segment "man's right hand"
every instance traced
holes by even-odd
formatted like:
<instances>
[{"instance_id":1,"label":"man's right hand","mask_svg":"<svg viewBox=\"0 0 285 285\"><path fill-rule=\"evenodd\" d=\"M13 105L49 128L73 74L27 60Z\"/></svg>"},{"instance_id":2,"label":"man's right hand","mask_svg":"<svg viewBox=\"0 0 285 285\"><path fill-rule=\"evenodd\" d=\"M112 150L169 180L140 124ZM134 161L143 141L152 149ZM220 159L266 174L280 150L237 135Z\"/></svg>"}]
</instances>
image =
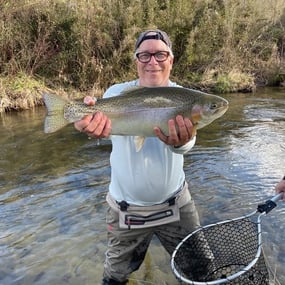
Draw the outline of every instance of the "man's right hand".
<instances>
[{"instance_id":1,"label":"man's right hand","mask_svg":"<svg viewBox=\"0 0 285 285\"><path fill-rule=\"evenodd\" d=\"M98 111L92 115L88 115L84 116L81 120L74 122L74 126L78 131L86 133L89 137L101 138L105 138L109 136L111 132L111 121L106 115L101 112ZM84 99L84 103L88 105L92 106L96 104L96 100L90 96L86 96Z\"/></svg>"}]
</instances>

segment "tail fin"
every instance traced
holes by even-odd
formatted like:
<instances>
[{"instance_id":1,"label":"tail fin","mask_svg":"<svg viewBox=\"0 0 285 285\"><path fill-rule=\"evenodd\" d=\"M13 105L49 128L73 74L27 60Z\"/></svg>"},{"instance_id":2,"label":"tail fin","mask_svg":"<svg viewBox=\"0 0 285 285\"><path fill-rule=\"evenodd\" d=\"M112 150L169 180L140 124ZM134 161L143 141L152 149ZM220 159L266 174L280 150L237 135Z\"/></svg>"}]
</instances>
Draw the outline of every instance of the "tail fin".
<instances>
[{"instance_id":1,"label":"tail fin","mask_svg":"<svg viewBox=\"0 0 285 285\"><path fill-rule=\"evenodd\" d=\"M47 114L45 119L44 130L45 133L52 133L62 128L68 124L69 123L64 117L64 107L68 101L68 100L64 98L57 95L45 93L43 95L43 99L47 109Z\"/></svg>"}]
</instances>

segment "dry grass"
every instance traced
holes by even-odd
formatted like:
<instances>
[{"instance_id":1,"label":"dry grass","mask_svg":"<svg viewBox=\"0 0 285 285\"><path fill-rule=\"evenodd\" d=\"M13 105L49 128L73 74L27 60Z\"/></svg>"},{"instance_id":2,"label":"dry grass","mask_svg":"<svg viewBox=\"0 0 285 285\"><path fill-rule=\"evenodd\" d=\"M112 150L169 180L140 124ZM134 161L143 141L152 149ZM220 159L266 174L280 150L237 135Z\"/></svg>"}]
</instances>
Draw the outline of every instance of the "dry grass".
<instances>
[{"instance_id":1,"label":"dry grass","mask_svg":"<svg viewBox=\"0 0 285 285\"><path fill-rule=\"evenodd\" d=\"M43 104L41 97L41 93L40 90L42 90L44 86L40 80L36 80L32 78L27 77L27 76L23 74L16 77L17 78L11 77L0 77L0 94L1 92L0 101L0 113L5 111L30 109Z\"/></svg>"}]
</instances>

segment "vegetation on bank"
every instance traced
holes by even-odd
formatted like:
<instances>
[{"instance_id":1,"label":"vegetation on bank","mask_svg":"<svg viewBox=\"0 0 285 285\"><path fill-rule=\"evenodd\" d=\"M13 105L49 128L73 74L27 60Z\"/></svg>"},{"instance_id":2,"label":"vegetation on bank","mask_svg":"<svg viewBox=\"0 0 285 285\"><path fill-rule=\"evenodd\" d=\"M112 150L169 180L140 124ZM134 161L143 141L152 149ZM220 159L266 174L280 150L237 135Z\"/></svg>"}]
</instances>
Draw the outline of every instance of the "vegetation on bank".
<instances>
[{"instance_id":1,"label":"vegetation on bank","mask_svg":"<svg viewBox=\"0 0 285 285\"><path fill-rule=\"evenodd\" d=\"M168 32L173 42L175 62L172 79L186 87L196 88L217 93L244 91L252 91L259 85L278 85L285 70L284 62L285 44L285 0L175 0L92 0L88 1L80 0L1 0L0 8L0 112L13 109L26 109L42 103L41 92L46 89L58 92L71 92L82 97L86 93L101 94L109 85L136 77L136 70L133 62L134 44L140 31L150 28L159 28Z\"/></svg>"}]
</instances>

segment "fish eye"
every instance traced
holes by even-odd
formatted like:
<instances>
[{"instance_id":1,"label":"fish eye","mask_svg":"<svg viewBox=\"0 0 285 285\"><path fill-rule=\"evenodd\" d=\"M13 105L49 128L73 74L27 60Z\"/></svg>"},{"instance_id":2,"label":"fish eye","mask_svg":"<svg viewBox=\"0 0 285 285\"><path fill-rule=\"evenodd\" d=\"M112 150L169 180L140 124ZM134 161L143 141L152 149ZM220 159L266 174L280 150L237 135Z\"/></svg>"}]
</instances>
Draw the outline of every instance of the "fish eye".
<instances>
[{"instance_id":1,"label":"fish eye","mask_svg":"<svg viewBox=\"0 0 285 285\"><path fill-rule=\"evenodd\" d=\"M218 105L217 103L211 103L210 109L211 107L211 109L215 109L219 106Z\"/></svg>"}]
</instances>

